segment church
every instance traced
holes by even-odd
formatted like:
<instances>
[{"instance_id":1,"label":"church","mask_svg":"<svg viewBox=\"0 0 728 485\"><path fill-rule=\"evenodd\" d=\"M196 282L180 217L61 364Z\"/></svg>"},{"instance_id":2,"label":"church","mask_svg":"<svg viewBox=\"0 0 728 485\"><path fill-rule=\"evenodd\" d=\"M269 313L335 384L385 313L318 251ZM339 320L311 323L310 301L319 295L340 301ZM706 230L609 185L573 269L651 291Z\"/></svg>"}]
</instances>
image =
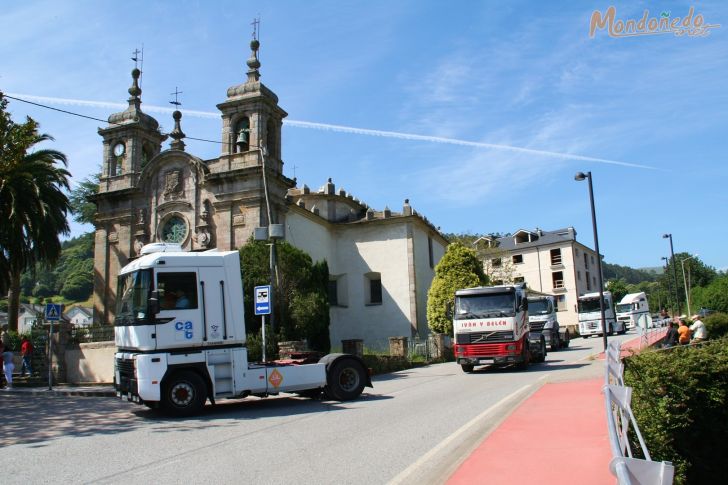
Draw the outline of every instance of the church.
<instances>
[{"instance_id":1,"label":"church","mask_svg":"<svg viewBox=\"0 0 728 485\"><path fill-rule=\"evenodd\" d=\"M286 112L279 106L276 94L260 82L259 40L252 39L246 82L228 88L226 99L218 105L222 120L220 157L204 160L186 151L180 111L173 112L174 128L168 135L161 132L158 121L141 110L140 70L133 69L127 109L108 118L108 125L97 130L103 141L103 168L95 201L94 324L113 324L118 271L149 242L177 242L186 250L237 250L254 235L256 228L283 227L282 238L310 255L314 261L326 260L331 273L329 291L331 314L330 336L333 349L343 340L362 339L368 348L386 348L389 336L426 337L428 333L426 314L427 293L434 275L434 267L446 251L447 241L436 227L404 201L401 211L375 210L343 190L337 190L331 178L315 191L283 175L281 132ZM161 145L170 138L168 149Z\"/></svg>"}]
</instances>

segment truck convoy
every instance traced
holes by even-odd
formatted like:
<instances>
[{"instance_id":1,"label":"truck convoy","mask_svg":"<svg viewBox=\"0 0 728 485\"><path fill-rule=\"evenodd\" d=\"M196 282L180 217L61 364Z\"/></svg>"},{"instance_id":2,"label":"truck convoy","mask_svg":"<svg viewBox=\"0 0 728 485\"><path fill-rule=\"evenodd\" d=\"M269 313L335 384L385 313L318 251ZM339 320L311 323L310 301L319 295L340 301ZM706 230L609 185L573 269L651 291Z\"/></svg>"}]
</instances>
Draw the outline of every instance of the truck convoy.
<instances>
[{"instance_id":1,"label":"truck convoy","mask_svg":"<svg viewBox=\"0 0 728 485\"><path fill-rule=\"evenodd\" d=\"M649 312L649 306L645 292L626 294L616 306L617 320L623 323L628 329L635 328L639 322L651 322L651 316L648 320ZM642 323L643 327L646 324Z\"/></svg>"},{"instance_id":2,"label":"truck convoy","mask_svg":"<svg viewBox=\"0 0 728 485\"><path fill-rule=\"evenodd\" d=\"M578 298L578 310L579 332L582 337L587 338L593 335L603 335L601 323L601 315L599 297L599 292L584 294ZM615 331L621 334L626 333L626 328L624 324L616 320L614 311L612 294L608 291L603 291L603 303L605 315L605 323L608 335L612 335Z\"/></svg>"},{"instance_id":3,"label":"truck convoy","mask_svg":"<svg viewBox=\"0 0 728 485\"><path fill-rule=\"evenodd\" d=\"M119 271L115 328L115 388L118 396L173 415L186 416L199 412L209 398L212 403L221 398L241 398L251 395L263 397L284 392L296 392L307 395L323 392L334 400L349 400L358 397L366 386L372 386L368 371L363 361L356 356L344 354L328 354L312 365L289 361L267 362L249 362L244 319L243 292L239 254L234 251L183 252L179 245L156 243L144 247L139 258L132 261Z\"/></svg>"},{"instance_id":4,"label":"truck convoy","mask_svg":"<svg viewBox=\"0 0 728 485\"><path fill-rule=\"evenodd\" d=\"M568 347L570 342L570 335L567 328L562 328L559 323L556 315L557 311L556 305L553 296L545 295L534 295L528 297L528 308L530 332L534 334L542 334L545 340L546 345L553 351Z\"/></svg>"},{"instance_id":5,"label":"truck convoy","mask_svg":"<svg viewBox=\"0 0 728 485\"><path fill-rule=\"evenodd\" d=\"M472 372L476 366L485 364L502 365L516 364L520 369L525 369L531 361L544 362L546 354L546 343L542 334L534 334L533 339L529 333L528 314L528 302L525 284L501 286L480 287L456 290L453 311L454 351L457 362L466 373Z\"/></svg>"}]
</instances>

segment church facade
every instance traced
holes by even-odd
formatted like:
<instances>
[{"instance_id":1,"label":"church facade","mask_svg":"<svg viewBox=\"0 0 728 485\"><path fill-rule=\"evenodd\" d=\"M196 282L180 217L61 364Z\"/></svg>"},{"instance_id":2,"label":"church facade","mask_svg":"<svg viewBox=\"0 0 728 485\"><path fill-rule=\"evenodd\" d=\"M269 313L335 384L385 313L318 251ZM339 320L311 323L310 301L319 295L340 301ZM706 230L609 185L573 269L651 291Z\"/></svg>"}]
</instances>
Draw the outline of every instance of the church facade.
<instances>
[{"instance_id":1,"label":"church facade","mask_svg":"<svg viewBox=\"0 0 728 485\"><path fill-rule=\"evenodd\" d=\"M174 129L168 134L161 133L158 121L141 110L140 70L133 69L128 109L110 116L108 126L98 129L103 141L103 167L96 201L94 287L94 323L101 324L113 323L117 273L132 258L136 257L144 244L154 242L175 242L187 250L235 250L245 244L257 228L280 223L287 241L310 254L313 260L327 260L330 269L331 339L334 348L344 339L363 339L368 346L383 347L390 336L427 336L426 299L435 265L444 253L447 242L437 229L405 201L401 212L375 211L329 181L316 192L283 175L281 132L286 112L278 106L278 97L260 81L257 39L252 41L246 81L227 90L227 98L217 106L222 116L221 156L205 161L185 151L180 111L174 111ZM161 145L170 137L168 150Z\"/></svg>"}]
</instances>

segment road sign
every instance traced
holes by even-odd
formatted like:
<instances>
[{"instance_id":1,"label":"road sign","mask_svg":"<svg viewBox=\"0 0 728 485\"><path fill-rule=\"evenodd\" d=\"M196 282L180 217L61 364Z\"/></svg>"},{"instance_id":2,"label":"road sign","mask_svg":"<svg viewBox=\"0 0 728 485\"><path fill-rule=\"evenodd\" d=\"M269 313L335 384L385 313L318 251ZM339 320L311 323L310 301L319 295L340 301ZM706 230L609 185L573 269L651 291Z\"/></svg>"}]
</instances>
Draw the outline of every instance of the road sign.
<instances>
[{"instance_id":1,"label":"road sign","mask_svg":"<svg viewBox=\"0 0 728 485\"><path fill-rule=\"evenodd\" d=\"M259 286L255 287L254 292L254 303L255 315L266 315L271 313L271 297L270 299L271 291L271 285L266 285L264 286Z\"/></svg>"},{"instance_id":2,"label":"road sign","mask_svg":"<svg viewBox=\"0 0 728 485\"><path fill-rule=\"evenodd\" d=\"M62 311L61 308L63 307L59 304L48 303L50 304L46 304L45 311L45 319L49 321L59 321L61 316Z\"/></svg>"}]
</instances>

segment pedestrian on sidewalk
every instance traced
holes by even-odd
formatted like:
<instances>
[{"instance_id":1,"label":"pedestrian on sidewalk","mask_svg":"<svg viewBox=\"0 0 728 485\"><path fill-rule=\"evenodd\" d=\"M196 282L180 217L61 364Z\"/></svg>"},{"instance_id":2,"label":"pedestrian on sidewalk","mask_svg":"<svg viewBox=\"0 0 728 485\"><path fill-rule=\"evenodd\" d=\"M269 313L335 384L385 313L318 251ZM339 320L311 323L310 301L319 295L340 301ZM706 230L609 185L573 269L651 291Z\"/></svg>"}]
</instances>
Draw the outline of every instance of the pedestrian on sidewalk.
<instances>
[{"instance_id":1,"label":"pedestrian on sidewalk","mask_svg":"<svg viewBox=\"0 0 728 485\"><path fill-rule=\"evenodd\" d=\"M687 325L684 319L680 318L679 321L679 326L678 330L679 338L679 345L688 345L690 342L691 334L690 329Z\"/></svg>"},{"instance_id":2,"label":"pedestrian on sidewalk","mask_svg":"<svg viewBox=\"0 0 728 485\"><path fill-rule=\"evenodd\" d=\"M695 314L692 318L693 323L689 328L693 335L693 339L692 342L697 343L707 340L707 330L699 315Z\"/></svg>"},{"instance_id":3,"label":"pedestrian on sidewalk","mask_svg":"<svg viewBox=\"0 0 728 485\"><path fill-rule=\"evenodd\" d=\"M21 342L21 353L22 357L21 374L20 372L21 377L25 375L26 369L29 377L32 376L32 356L34 349L33 345L29 339L24 336Z\"/></svg>"},{"instance_id":4,"label":"pedestrian on sidewalk","mask_svg":"<svg viewBox=\"0 0 728 485\"><path fill-rule=\"evenodd\" d=\"M663 345L663 347L668 348L673 347L678 345L679 335L677 330L676 330L674 322L670 321Z\"/></svg>"},{"instance_id":5,"label":"pedestrian on sidewalk","mask_svg":"<svg viewBox=\"0 0 728 485\"><path fill-rule=\"evenodd\" d=\"M12 383L13 377L12 375L14 370L13 355L12 349L10 346L6 346L2 354L2 358L4 366L4 373L7 385L7 389L12 389Z\"/></svg>"}]
</instances>

